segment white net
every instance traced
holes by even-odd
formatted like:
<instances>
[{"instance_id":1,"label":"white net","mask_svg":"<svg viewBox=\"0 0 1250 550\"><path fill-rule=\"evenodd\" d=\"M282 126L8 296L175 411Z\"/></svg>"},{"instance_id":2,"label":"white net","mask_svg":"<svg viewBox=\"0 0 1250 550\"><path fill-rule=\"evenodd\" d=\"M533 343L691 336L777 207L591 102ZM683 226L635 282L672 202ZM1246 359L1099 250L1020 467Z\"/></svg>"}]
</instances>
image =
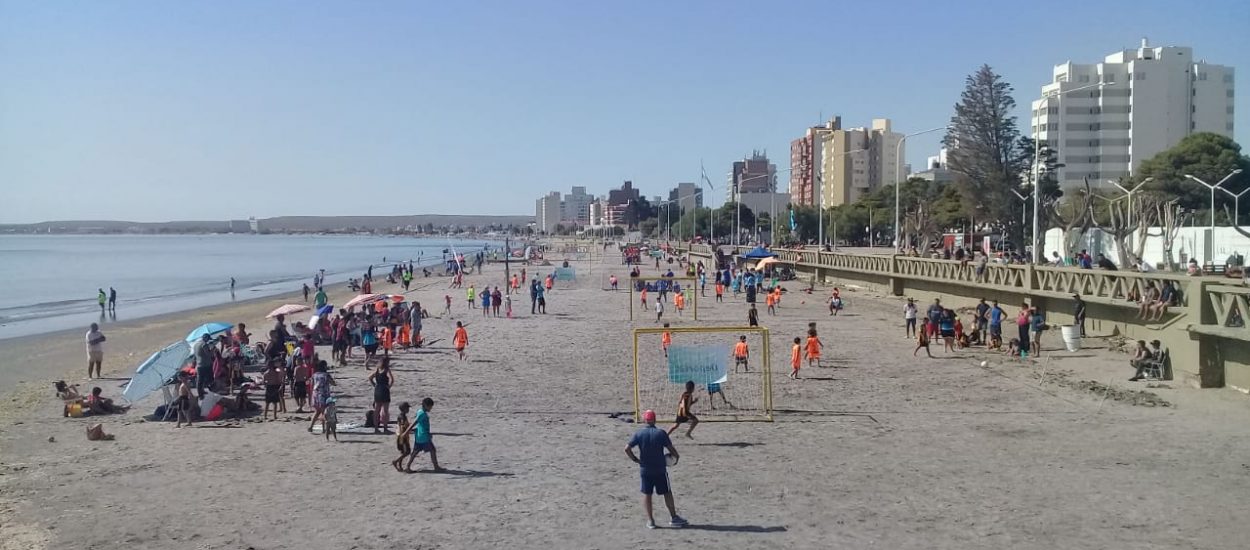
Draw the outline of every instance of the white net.
<instances>
[{"instance_id":1,"label":"white net","mask_svg":"<svg viewBox=\"0 0 1250 550\"><path fill-rule=\"evenodd\" d=\"M635 365L635 413L653 409L661 421L672 422L676 417L678 401L688 381L695 384L692 412L701 420L723 421L772 420L771 367L767 328L713 327L671 327L667 330L661 328L634 329ZM665 345L666 332L671 342Z\"/></svg>"}]
</instances>

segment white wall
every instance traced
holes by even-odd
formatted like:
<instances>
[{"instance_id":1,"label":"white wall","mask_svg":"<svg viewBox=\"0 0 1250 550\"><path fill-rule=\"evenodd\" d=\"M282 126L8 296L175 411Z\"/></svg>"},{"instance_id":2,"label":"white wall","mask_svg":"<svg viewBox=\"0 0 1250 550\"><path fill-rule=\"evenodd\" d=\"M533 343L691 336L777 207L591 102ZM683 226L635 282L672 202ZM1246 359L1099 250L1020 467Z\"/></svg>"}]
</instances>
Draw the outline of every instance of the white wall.
<instances>
[{"instance_id":1,"label":"white wall","mask_svg":"<svg viewBox=\"0 0 1250 550\"><path fill-rule=\"evenodd\" d=\"M1232 227L1216 227L1214 231L1213 250L1208 252L1208 242L1209 226L1183 227L1179 232L1173 244L1173 259L1178 263L1186 263L1191 256L1201 264L1209 262L1222 265L1227 258L1235 252L1250 258L1250 239L1238 233ZM1073 247L1077 251L1085 248L1092 256L1101 253L1118 263L1119 255L1113 238L1097 229L1092 229ZM1163 241L1161 237L1149 237L1143 250L1143 258L1151 264L1158 265L1164 261ZM1062 244L1061 237L1063 233L1061 229L1051 229L1045 233L1045 256L1051 258L1051 251L1060 251L1067 250ZM1151 228L1150 233L1156 235L1162 232L1160 228Z\"/></svg>"}]
</instances>

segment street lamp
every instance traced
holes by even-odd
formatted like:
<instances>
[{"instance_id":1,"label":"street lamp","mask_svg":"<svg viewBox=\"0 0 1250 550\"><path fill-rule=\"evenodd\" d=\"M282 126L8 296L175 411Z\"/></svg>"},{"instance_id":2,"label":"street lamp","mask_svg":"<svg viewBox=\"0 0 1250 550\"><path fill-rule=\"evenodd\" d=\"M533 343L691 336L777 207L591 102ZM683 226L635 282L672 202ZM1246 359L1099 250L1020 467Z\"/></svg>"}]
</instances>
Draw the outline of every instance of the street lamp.
<instances>
[{"instance_id":1,"label":"street lamp","mask_svg":"<svg viewBox=\"0 0 1250 550\"><path fill-rule=\"evenodd\" d=\"M948 129L947 125L905 135L899 141L896 147L896 161L895 165L896 169L895 198L895 218L894 222L895 236L894 243L896 251L902 247L900 217L900 194L901 184L903 180L901 154L905 141L911 137Z\"/></svg>"},{"instance_id":2,"label":"street lamp","mask_svg":"<svg viewBox=\"0 0 1250 550\"><path fill-rule=\"evenodd\" d=\"M1227 189L1220 188L1220 190L1233 197L1234 197L1235 203L1233 215L1233 227L1239 227L1239 202L1240 196L1244 195L1248 191L1250 191L1250 186L1240 192L1235 194Z\"/></svg>"},{"instance_id":3,"label":"street lamp","mask_svg":"<svg viewBox=\"0 0 1250 550\"><path fill-rule=\"evenodd\" d=\"M818 191L818 251L824 250L823 233L824 226L823 222L824 200L823 185L822 170L814 170L814 180L820 181L820 188ZM868 151L868 148L860 148L831 155L829 158L839 157Z\"/></svg>"},{"instance_id":4,"label":"street lamp","mask_svg":"<svg viewBox=\"0 0 1250 550\"><path fill-rule=\"evenodd\" d=\"M1034 189L1033 200L1032 263L1037 264L1041 262L1039 242L1039 236L1040 188L1041 160L1040 155L1040 136L1041 132L1039 111L1039 127L1035 132L1034 145L1033 173ZM1039 110L1052 98L1060 98L1066 94L1091 88L1115 85L1115 82L1105 82L1101 81L1093 84L1078 87L1044 96L1039 102Z\"/></svg>"},{"instance_id":5,"label":"street lamp","mask_svg":"<svg viewBox=\"0 0 1250 550\"><path fill-rule=\"evenodd\" d=\"M1119 189L1125 192L1128 199L1129 208L1127 221L1130 226L1132 225L1132 217L1133 213L1131 195L1148 182L1153 181L1154 177L1147 177L1129 190L1116 181L1108 179L1107 181Z\"/></svg>"},{"instance_id":6,"label":"street lamp","mask_svg":"<svg viewBox=\"0 0 1250 550\"><path fill-rule=\"evenodd\" d=\"M1185 174L1184 177L1194 181L1203 185L1210 189L1210 228L1212 231L1212 239L1214 239L1214 231L1215 225L1214 221L1215 213L1215 190L1228 180L1241 173L1241 169L1234 170L1214 185L1209 184L1202 180L1190 174Z\"/></svg>"},{"instance_id":7,"label":"street lamp","mask_svg":"<svg viewBox=\"0 0 1250 550\"><path fill-rule=\"evenodd\" d=\"M708 246L716 246L713 244L714 238L714 211L711 207L709 202L709 231ZM701 180L708 188L710 190L714 191L714 187L711 183L710 179L708 179L701 163ZM697 227L697 206L696 209L696 217L693 219ZM696 229L692 226L692 233ZM714 256L713 261L714 263L716 261Z\"/></svg>"},{"instance_id":8,"label":"street lamp","mask_svg":"<svg viewBox=\"0 0 1250 550\"><path fill-rule=\"evenodd\" d=\"M1028 198L1032 193L1036 192L1036 189L1032 190L1027 194L1021 195L1015 188L1010 191L1022 201L1022 211L1021 226L1022 229L1026 223L1027 205Z\"/></svg>"}]
</instances>

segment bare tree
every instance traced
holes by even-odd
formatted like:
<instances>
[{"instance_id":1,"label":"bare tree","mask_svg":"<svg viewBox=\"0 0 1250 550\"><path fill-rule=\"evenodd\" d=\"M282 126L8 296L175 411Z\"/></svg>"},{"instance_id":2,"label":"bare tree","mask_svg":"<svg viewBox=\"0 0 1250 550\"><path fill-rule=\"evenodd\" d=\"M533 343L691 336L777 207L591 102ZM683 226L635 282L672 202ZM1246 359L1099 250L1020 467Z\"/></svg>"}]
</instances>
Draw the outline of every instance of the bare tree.
<instances>
[{"instance_id":1,"label":"bare tree","mask_svg":"<svg viewBox=\"0 0 1250 550\"><path fill-rule=\"evenodd\" d=\"M1177 235L1187 219L1192 213L1186 210L1180 203L1180 198L1173 199L1158 203L1156 207L1157 216L1160 223L1166 269L1170 271L1176 271L1177 267L1173 254L1173 245Z\"/></svg>"},{"instance_id":2,"label":"bare tree","mask_svg":"<svg viewBox=\"0 0 1250 550\"><path fill-rule=\"evenodd\" d=\"M1075 246L1093 225L1093 197L1087 177L1084 183L1084 193L1080 193L1073 196L1066 196L1057 200L1049 200L1043 205L1046 215L1050 221L1050 226L1063 228L1063 254L1068 257L1073 256ZM1079 231L1073 239L1073 231L1079 228Z\"/></svg>"}]
</instances>

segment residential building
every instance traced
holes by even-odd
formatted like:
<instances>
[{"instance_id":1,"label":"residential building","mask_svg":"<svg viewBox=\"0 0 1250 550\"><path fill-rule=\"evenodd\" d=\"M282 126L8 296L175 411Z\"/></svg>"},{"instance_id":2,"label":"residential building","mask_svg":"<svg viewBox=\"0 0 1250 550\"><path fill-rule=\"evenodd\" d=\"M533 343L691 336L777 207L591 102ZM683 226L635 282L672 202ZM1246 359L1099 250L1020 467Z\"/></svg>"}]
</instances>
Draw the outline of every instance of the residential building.
<instances>
[{"instance_id":1,"label":"residential building","mask_svg":"<svg viewBox=\"0 0 1250 550\"><path fill-rule=\"evenodd\" d=\"M832 130L825 136L821 158L822 162L818 183L820 203L826 208L854 202L880 186L895 184L904 168L897 164L904 154L902 140L903 135L893 131L890 119L873 119L871 127Z\"/></svg>"},{"instance_id":2,"label":"residential building","mask_svg":"<svg viewBox=\"0 0 1250 550\"><path fill-rule=\"evenodd\" d=\"M1058 178L1062 186L1074 186L1088 178L1091 184L1106 185L1107 180L1129 176L1143 161L1174 146L1192 132L1211 132L1231 137L1234 129L1234 68L1194 60L1192 48L1175 46L1151 47L1144 38L1139 48L1119 51L1106 56L1103 62L1092 64L1062 63L1053 68L1052 81L1041 88L1042 98L1032 102L1031 135L1056 151L1059 163Z\"/></svg>"},{"instance_id":3,"label":"residential building","mask_svg":"<svg viewBox=\"0 0 1250 550\"><path fill-rule=\"evenodd\" d=\"M811 206L816 204L821 178L820 173L823 165L822 158L825 140L834 130L841 130L841 118L836 116L821 126L808 128L804 136L791 142L791 152L789 194L796 204Z\"/></svg>"},{"instance_id":4,"label":"residential building","mask_svg":"<svg viewBox=\"0 0 1250 550\"><path fill-rule=\"evenodd\" d=\"M570 193L564 195L562 207L561 220L566 223L580 225L578 226L590 224L590 206L594 199L592 195L587 194L585 186L573 186Z\"/></svg>"},{"instance_id":5,"label":"residential building","mask_svg":"<svg viewBox=\"0 0 1250 550\"><path fill-rule=\"evenodd\" d=\"M927 157L926 165L926 169L919 172L911 173L909 164L906 168L907 178L919 178L934 182L941 184L949 183L954 181L953 173L947 169L947 147L940 148L939 155Z\"/></svg>"},{"instance_id":6,"label":"residential building","mask_svg":"<svg viewBox=\"0 0 1250 550\"><path fill-rule=\"evenodd\" d=\"M682 182L669 192L668 200L677 202L678 207L683 211L690 211L703 207L703 190L696 183Z\"/></svg>"},{"instance_id":7,"label":"residential building","mask_svg":"<svg viewBox=\"0 0 1250 550\"><path fill-rule=\"evenodd\" d=\"M639 190L633 187L632 182L627 180L623 184L619 189L610 190L608 196L608 203L613 206L626 205L632 200L637 200L641 197Z\"/></svg>"},{"instance_id":8,"label":"residential building","mask_svg":"<svg viewBox=\"0 0 1250 550\"><path fill-rule=\"evenodd\" d=\"M557 191L552 191L536 201L535 229L540 232L549 233L553 232L555 228L561 221L562 208L561 194Z\"/></svg>"},{"instance_id":9,"label":"residential building","mask_svg":"<svg viewBox=\"0 0 1250 550\"><path fill-rule=\"evenodd\" d=\"M752 156L733 163L732 171L729 175L729 180L726 186L727 200L731 202L736 200L736 194L775 192L776 178L776 166L769 161L766 152L753 151Z\"/></svg>"}]
</instances>

